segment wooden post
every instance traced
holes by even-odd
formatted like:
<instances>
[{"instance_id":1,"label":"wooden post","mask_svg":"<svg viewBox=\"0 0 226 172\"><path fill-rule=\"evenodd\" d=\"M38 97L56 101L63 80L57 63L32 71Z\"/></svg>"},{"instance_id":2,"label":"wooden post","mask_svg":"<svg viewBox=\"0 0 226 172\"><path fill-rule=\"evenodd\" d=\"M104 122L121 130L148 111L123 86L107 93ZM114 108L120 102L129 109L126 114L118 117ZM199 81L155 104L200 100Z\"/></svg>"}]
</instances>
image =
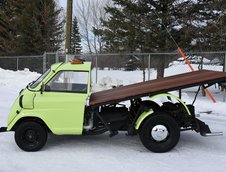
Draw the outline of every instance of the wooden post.
<instances>
[{"instance_id":1,"label":"wooden post","mask_svg":"<svg viewBox=\"0 0 226 172\"><path fill-rule=\"evenodd\" d=\"M67 0L67 9L66 24L66 37L65 48L65 52L70 54L71 50L70 49L71 39L71 35L72 19L72 8L73 0ZM65 60L66 62L66 58L65 56Z\"/></svg>"}]
</instances>

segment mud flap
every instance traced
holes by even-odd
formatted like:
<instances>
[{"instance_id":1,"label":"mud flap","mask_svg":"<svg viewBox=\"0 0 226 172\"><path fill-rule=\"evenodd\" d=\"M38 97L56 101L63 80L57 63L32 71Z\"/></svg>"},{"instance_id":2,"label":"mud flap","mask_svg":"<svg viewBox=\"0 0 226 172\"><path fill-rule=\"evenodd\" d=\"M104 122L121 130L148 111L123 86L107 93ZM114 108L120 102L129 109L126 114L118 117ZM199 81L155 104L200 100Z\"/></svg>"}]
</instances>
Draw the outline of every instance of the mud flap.
<instances>
[{"instance_id":1,"label":"mud flap","mask_svg":"<svg viewBox=\"0 0 226 172\"><path fill-rule=\"evenodd\" d=\"M207 125L202 121L196 118L195 121L196 119L196 127L195 131L201 133L199 134L203 136L207 133L211 133L209 126Z\"/></svg>"},{"instance_id":2,"label":"mud flap","mask_svg":"<svg viewBox=\"0 0 226 172\"><path fill-rule=\"evenodd\" d=\"M211 131L208 125L206 124L202 121L196 118L195 117L196 125L195 131L200 133L201 136L221 136L224 134L221 132L211 132Z\"/></svg>"}]
</instances>

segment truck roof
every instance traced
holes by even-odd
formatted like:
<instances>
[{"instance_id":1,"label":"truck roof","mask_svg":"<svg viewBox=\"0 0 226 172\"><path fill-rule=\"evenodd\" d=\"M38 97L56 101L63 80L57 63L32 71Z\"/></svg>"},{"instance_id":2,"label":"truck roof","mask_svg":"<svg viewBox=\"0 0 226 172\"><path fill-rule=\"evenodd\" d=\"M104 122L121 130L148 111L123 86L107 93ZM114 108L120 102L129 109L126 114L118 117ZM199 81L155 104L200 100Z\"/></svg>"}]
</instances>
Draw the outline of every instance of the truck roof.
<instances>
[{"instance_id":1,"label":"truck roof","mask_svg":"<svg viewBox=\"0 0 226 172\"><path fill-rule=\"evenodd\" d=\"M54 71L55 69L60 70L73 70L86 71L90 71L91 69L91 62L85 62L82 64L72 64L69 62L67 63L58 63L51 66L51 67Z\"/></svg>"},{"instance_id":2,"label":"truck roof","mask_svg":"<svg viewBox=\"0 0 226 172\"><path fill-rule=\"evenodd\" d=\"M90 106L98 106L117 103L123 101L130 100L134 98L138 98L148 96L150 96L161 93L165 93L169 91L177 90L206 84L210 85L213 84L220 82L226 82L226 72L220 72L207 70L204 70L200 71L190 72L186 73L172 76L148 81L130 85L120 87L108 90L98 92L91 94L90 101Z\"/></svg>"}]
</instances>

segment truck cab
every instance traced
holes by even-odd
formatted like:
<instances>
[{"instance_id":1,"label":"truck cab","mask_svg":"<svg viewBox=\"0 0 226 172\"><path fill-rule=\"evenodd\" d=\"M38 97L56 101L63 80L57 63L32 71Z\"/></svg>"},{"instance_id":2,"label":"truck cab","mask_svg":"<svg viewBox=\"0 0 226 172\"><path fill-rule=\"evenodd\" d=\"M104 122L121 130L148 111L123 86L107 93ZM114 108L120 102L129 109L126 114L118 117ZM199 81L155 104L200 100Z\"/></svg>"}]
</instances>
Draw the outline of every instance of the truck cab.
<instances>
[{"instance_id":1,"label":"truck cab","mask_svg":"<svg viewBox=\"0 0 226 172\"><path fill-rule=\"evenodd\" d=\"M55 64L43 74L35 81L28 84L26 88L21 91L18 97L14 103L9 114L8 120L8 124L7 131L16 130L21 123L24 123L24 121L35 121L43 125L54 134L58 135L67 134L73 134L78 135L82 134L83 128L86 101L89 96L90 92L90 79L91 63L75 60L70 63L61 63Z\"/></svg>"}]
</instances>

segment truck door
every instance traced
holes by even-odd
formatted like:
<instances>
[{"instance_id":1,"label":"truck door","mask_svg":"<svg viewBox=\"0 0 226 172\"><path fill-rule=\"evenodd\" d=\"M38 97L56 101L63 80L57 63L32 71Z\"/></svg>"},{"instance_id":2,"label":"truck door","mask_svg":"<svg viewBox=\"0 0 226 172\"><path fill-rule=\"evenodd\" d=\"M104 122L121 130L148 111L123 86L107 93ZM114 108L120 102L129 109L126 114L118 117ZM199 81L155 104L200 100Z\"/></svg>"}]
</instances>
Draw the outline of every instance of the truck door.
<instances>
[{"instance_id":1,"label":"truck door","mask_svg":"<svg viewBox=\"0 0 226 172\"><path fill-rule=\"evenodd\" d=\"M89 71L60 71L45 84L45 88L43 93L38 93L35 98L35 102L34 106L38 114L40 114L47 124L52 132L55 134L74 134L78 135L82 134L83 127L84 115L86 101L89 91Z\"/></svg>"}]
</instances>

